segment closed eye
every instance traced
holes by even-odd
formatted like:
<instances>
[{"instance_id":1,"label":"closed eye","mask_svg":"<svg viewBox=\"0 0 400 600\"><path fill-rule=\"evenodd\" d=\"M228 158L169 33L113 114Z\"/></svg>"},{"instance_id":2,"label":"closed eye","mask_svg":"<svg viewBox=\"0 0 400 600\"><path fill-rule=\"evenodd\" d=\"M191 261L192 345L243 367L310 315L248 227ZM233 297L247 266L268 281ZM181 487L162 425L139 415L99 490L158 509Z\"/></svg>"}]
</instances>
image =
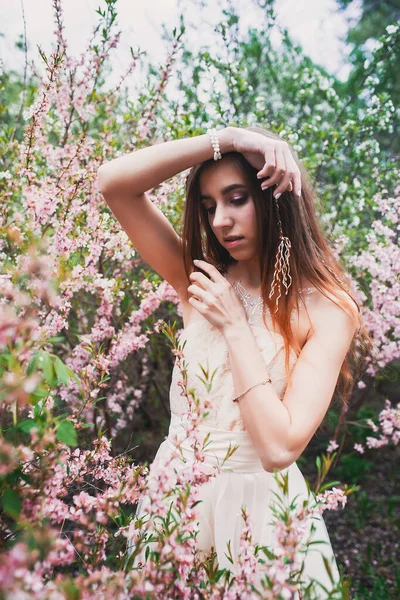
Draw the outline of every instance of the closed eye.
<instances>
[{"instance_id":1,"label":"closed eye","mask_svg":"<svg viewBox=\"0 0 400 600\"><path fill-rule=\"evenodd\" d=\"M248 197L246 196L238 198L236 198L231 200L232 204L237 205L239 205L244 204ZM207 209L205 209L207 213L212 214L214 214L215 210L215 207L210 207Z\"/></svg>"}]
</instances>

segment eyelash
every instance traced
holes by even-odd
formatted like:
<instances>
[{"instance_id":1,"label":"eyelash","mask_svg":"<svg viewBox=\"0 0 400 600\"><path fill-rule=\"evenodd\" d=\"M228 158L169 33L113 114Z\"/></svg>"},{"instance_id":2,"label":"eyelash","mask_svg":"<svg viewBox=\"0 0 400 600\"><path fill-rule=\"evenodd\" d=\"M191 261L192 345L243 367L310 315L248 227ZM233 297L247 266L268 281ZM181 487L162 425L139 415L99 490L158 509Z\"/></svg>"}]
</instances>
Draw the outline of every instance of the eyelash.
<instances>
[{"instance_id":1,"label":"eyelash","mask_svg":"<svg viewBox=\"0 0 400 600\"><path fill-rule=\"evenodd\" d=\"M243 203L247 200L247 196L244 197L236 198L231 201L236 205L238 205L245 204ZM212 214L214 214L210 211L214 210L214 207L209 207L211 208L205 209L207 213Z\"/></svg>"}]
</instances>

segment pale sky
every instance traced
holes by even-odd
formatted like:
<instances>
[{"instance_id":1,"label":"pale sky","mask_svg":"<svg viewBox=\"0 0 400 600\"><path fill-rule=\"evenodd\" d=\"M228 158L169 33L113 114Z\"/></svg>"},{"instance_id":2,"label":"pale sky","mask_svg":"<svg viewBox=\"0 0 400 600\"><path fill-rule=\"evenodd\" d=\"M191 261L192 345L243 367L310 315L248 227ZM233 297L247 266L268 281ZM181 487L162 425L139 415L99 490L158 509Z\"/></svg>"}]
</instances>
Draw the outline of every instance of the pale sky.
<instances>
[{"instance_id":1,"label":"pale sky","mask_svg":"<svg viewBox=\"0 0 400 600\"><path fill-rule=\"evenodd\" d=\"M201 0L118 0L118 29L122 30L121 42L113 55L113 71L109 86L116 82L127 66L130 57L129 46L146 51L150 61L163 61L165 54L165 43L161 37L161 24L165 23L169 31L179 24L178 14L184 10L187 25L194 24L197 29L186 32L186 45L196 50L207 42L217 52L213 28L219 20L222 4L210 0L206 3L213 8L202 8ZM361 10L361 0L356 0L346 12L339 12L336 0L276 0L275 7L279 22L287 27L293 40L301 45L308 56L341 79L345 79L350 69L347 60L350 49L344 44L343 39L349 26L348 19L357 20ZM18 35L23 32L22 5L25 12L28 42L28 59L34 62L40 71L43 64L37 49L39 44L46 53L50 52L54 29L52 0L0 0L0 59L5 67L23 71L23 53L14 49ZM97 17L95 11L97 7L105 8L103 0L62 0L65 30L70 54L77 54L85 49ZM232 0L240 15L240 31L244 32L262 21L261 9L252 0ZM271 40L278 47L279 37Z\"/></svg>"}]
</instances>

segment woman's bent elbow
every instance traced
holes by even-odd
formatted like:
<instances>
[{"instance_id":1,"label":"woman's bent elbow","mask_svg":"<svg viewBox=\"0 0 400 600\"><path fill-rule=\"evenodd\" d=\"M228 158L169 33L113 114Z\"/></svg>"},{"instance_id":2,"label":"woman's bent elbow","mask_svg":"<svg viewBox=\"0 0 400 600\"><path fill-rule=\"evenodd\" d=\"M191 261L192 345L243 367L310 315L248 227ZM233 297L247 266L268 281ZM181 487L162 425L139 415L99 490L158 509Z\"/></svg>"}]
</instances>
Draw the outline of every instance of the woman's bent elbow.
<instances>
[{"instance_id":1,"label":"woman's bent elbow","mask_svg":"<svg viewBox=\"0 0 400 600\"><path fill-rule=\"evenodd\" d=\"M269 473L274 473L276 469L278 471L282 470L283 467L279 466L281 465L276 463L270 463L272 462L266 463L264 461L263 466L264 470Z\"/></svg>"},{"instance_id":2,"label":"woman's bent elbow","mask_svg":"<svg viewBox=\"0 0 400 600\"><path fill-rule=\"evenodd\" d=\"M262 461L263 467L266 472L274 473L274 470L281 471L291 466L296 460L293 456L289 456L285 455L275 459L265 459Z\"/></svg>"},{"instance_id":3,"label":"woman's bent elbow","mask_svg":"<svg viewBox=\"0 0 400 600\"><path fill-rule=\"evenodd\" d=\"M106 190L107 184L107 180L105 172L105 165L101 165L98 170L97 173L97 179L96 177L97 185L99 190L103 195Z\"/></svg>"}]
</instances>

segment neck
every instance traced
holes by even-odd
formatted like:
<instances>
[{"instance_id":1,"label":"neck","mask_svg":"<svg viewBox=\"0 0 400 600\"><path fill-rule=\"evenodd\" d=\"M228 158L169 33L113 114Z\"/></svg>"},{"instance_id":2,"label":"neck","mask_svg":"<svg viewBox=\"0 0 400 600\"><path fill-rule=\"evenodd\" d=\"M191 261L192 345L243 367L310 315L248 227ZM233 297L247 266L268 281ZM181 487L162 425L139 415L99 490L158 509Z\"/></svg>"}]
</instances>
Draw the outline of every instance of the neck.
<instances>
[{"instance_id":1,"label":"neck","mask_svg":"<svg viewBox=\"0 0 400 600\"><path fill-rule=\"evenodd\" d=\"M237 281L240 280L243 287L249 290L259 290L261 287L261 279L258 270L254 268L250 269L246 268L238 263L233 267L232 271L232 275Z\"/></svg>"}]
</instances>

